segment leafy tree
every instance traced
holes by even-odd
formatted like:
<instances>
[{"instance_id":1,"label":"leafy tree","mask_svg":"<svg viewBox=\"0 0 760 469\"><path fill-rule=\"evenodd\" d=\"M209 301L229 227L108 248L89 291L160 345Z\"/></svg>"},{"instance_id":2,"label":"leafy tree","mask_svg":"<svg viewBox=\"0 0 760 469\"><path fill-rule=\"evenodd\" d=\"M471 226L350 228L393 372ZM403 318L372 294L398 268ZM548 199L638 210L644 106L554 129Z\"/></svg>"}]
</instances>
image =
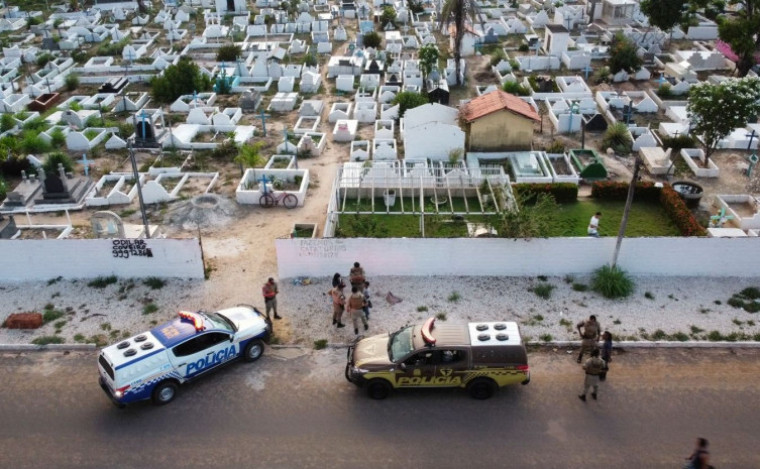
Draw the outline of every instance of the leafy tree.
<instances>
[{"instance_id":1,"label":"leafy tree","mask_svg":"<svg viewBox=\"0 0 760 469\"><path fill-rule=\"evenodd\" d=\"M415 92L407 91L397 93L393 101L393 104L399 104L399 117L403 117L406 110L414 108L429 103L427 96Z\"/></svg>"},{"instance_id":2,"label":"leafy tree","mask_svg":"<svg viewBox=\"0 0 760 469\"><path fill-rule=\"evenodd\" d=\"M610 57L608 64L610 71L614 74L624 69L628 73L633 73L640 69L644 61L637 55L637 47L635 43L619 32L615 36L611 44Z\"/></svg>"},{"instance_id":3,"label":"leafy tree","mask_svg":"<svg viewBox=\"0 0 760 469\"><path fill-rule=\"evenodd\" d=\"M201 73L199 67L186 56L181 58L176 65L171 65L165 69L163 75L154 77L150 82L153 98L162 103L169 103L173 102L178 98L183 95L191 94L195 91L200 92L209 90L211 87L211 82L209 77Z\"/></svg>"},{"instance_id":4,"label":"leafy tree","mask_svg":"<svg viewBox=\"0 0 760 469\"><path fill-rule=\"evenodd\" d=\"M264 160L261 150L263 146L262 142L257 142L253 144L245 144L241 145L238 155L235 157L234 161L243 167L254 168L263 166Z\"/></svg>"},{"instance_id":5,"label":"leafy tree","mask_svg":"<svg viewBox=\"0 0 760 469\"><path fill-rule=\"evenodd\" d=\"M383 27L390 23L395 27L397 15L396 10L391 6L387 5L383 7L383 8L380 20Z\"/></svg>"},{"instance_id":6,"label":"leafy tree","mask_svg":"<svg viewBox=\"0 0 760 469\"><path fill-rule=\"evenodd\" d=\"M547 193L520 194L515 192L517 208L503 210L498 213L495 227L500 237L513 238L524 238L545 237L549 230L556 221L555 216L558 206L553 196ZM494 190L494 195L499 196L498 191Z\"/></svg>"},{"instance_id":7,"label":"leafy tree","mask_svg":"<svg viewBox=\"0 0 760 469\"><path fill-rule=\"evenodd\" d=\"M423 74L423 83L426 83L426 79L435 67L437 66L439 57L439 52L437 48L434 44L428 44L420 47L418 54L420 68Z\"/></svg>"},{"instance_id":8,"label":"leafy tree","mask_svg":"<svg viewBox=\"0 0 760 469\"><path fill-rule=\"evenodd\" d=\"M226 44L218 49L217 54L217 61L222 62L222 61L233 62L242 55L242 49L240 46L233 44Z\"/></svg>"},{"instance_id":9,"label":"leafy tree","mask_svg":"<svg viewBox=\"0 0 760 469\"><path fill-rule=\"evenodd\" d=\"M369 47L377 49L381 44L382 40L380 35L376 31L372 31L367 33L363 36L362 43L365 47Z\"/></svg>"},{"instance_id":10,"label":"leafy tree","mask_svg":"<svg viewBox=\"0 0 760 469\"><path fill-rule=\"evenodd\" d=\"M410 12L414 14L419 14L424 12L423 2L419 0L407 0L407 6Z\"/></svg>"},{"instance_id":11,"label":"leafy tree","mask_svg":"<svg viewBox=\"0 0 760 469\"><path fill-rule=\"evenodd\" d=\"M55 152L48 155L43 164L43 168L46 174L53 173L57 173L58 169L58 165L61 164L66 172L70 172L73 171L74 165L72 160L66 153L60 152Z\"/></svg>"},{"instance_id":12,"label":"leafy tree","mask_svg":"<svg viewBox=\"0 0 760 469\"><path fill-rule=\"evenodd\" d=\"M711 155L715 150L720 140L725 137L736 128L743 128L750 120L755 119L760 112L760 79L753 77L747 77L740 79L730 79L718 84L703 82L693 85L690 89L687 107L687 114L691 124L691 130L701 138L705 156L704 166L707 167Z\"/></svg>"},{"instance_id":13,"label":"leafy tree","mask_svg":"<svg viewBox=\"0 0 760 469\"><path fill-rule=\"evenodd\" d=\"M665 32L670 32L674 27L682 22L684 17L684 6L687 0L642 0L640 3L640 10L649 20L650 25L654 26Z\"/></svg>"},{"instance_id":14,"label":"leafy tree","mask_svg":"<svg viewBox=\"0 0 760 469\"><path fill-rule=\"evenodd\" d=\"M630 152L632 147L632 137L626 124L622 122L617 122L606 129L602 143L602 148L612 148L617 154L626 154Z\"/></svg>"},{"instance_id":15,"label":"leafy tree","mask_svg":"<svg viewBox=\"0 0 760 469\"><path fill-rule=\"evenodd\" d=\"M466 0L446 0L441 10L439 21L439 25L447 27L452 24L455 26L454 47L454 55L456 71L456 84L461 86L461 54L462 42L467 25L468 16L472 22L478 21L483 27L483 22L480 8L477 2Z\"/></svg>"},{"instance_id":16,"label":"leafy tree","mask_svg":"<svg viewBox=\"0 0 760 469\"><path fill-rule=\"evenodd\" d=\"M518 82L512 81L506 81L502 87L503 91L512 94L520 96L528 96L532 93L527 88Z\"/></svg>"}]
</instances>

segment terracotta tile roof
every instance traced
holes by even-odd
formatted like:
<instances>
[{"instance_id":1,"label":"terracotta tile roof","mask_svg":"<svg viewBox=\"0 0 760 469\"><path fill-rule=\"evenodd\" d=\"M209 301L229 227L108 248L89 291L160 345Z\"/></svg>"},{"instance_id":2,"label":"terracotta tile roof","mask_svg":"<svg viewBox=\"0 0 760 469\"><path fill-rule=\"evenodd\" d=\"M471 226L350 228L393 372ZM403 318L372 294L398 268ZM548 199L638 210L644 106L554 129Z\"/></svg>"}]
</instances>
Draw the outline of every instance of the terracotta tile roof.
<instances>
[{"instance_id":1,"label":"terracotta tile roof","mask_svg":"<svg viewBox=\"0 0 760 469\"><path fill-rule=\"evenodd\" d=\"M498 111L507 110L531 119L535 121L540 121L540 117L531 105L516 96L505 92L501 90L495 90L475 98L464 105L462 109L462 115L467 122L471 122L479 118Z\"/></svg>"}]
</instances>

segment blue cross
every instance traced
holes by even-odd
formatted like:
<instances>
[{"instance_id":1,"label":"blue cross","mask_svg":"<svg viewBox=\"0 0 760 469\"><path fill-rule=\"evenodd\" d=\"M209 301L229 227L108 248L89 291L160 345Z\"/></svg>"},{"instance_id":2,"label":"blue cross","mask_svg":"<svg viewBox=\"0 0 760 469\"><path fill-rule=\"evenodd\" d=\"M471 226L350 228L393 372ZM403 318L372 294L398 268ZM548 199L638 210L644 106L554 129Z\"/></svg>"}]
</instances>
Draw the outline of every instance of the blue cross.
<instances>
[{"instance_id":1,"label":"blue cross","mask_svg":"<svg viewBox=\"0 0 760 469\"><path fill-rule=\"evenodd\" d=\"M260 117L262 121L262 126L263 136L267 136L266 125L266 118L271 117L271 115L266 114L263 109L262 109L260 113Z\"/></svg>"},{"instance_id":2,"label":"blue cross","mask_svg":"<svg viewBox=\"0 0 760 469\"><path fill-rule=\"evenodd\" d=\"M658 87L661 87L662 85L665 81L664 72L661 72L660 76L658 80Z\"/></svg>"},{"instance_id":3,"label":"blue cross","mask_svg":"<svg viewBox=\"0 0 760 469\"><path fill-rule=\"evenodd\" d=\"M584 69L585 75L585 79L588 80L588 77L591 70L590 64L586 64L585 68Z\"/></svg>"},{"instance_id":4,"label":"blue cross","mask_svg":"<svg viewBox=\"0 0 760 469\"><path fill-rule=\"evenodd\" d=\"M269 181L269 180L265 174L262 174L261 178L258 180L261 182L262 186L262 190L263 194L266 194L267 192L267 184Z\"/></svg>"},{"instance_id":5,"label":"blue cross","mask_svg":"<svg viewBox=\"0 0 760 469\"><path fill-rule=\"evenodd\" d=\"M710 217L711 225L718 228L722 227L725 222L734 218L733 216L725 214L725 207L721 207L719 214Z\"/></svg>"},{"instance_id":6,"label":"blue cross","mask_svg":"<svg viewBox=\"0 0 760 469\"><path fill-rule=\"evenodd\" d=\"M197 107L198 101L197 94L197 90L194 90L193 95L194 103L194 107Z\"/></svg>"},{"instance_id":7,"label":"blue cross","mask_svg":"<svg viewBox=\"0 0 760 469\"><path fill-rule=\"evenodd\" d=\"M87 159L87 156L85 152L81 160L77 160L77 162L83 165L86 178L87 177L89 177L89 166L95 163Z\"/></svg>"}]
</instances>

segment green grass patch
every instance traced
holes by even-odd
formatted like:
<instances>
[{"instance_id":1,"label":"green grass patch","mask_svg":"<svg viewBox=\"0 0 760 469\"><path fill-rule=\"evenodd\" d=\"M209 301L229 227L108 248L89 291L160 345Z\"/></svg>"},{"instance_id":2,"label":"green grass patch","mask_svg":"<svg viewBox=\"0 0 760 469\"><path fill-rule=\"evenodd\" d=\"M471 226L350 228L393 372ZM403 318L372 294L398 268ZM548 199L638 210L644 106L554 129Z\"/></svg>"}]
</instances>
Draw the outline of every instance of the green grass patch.
<instances>
[{"instance_id":1,"label":"green grass patch","mask_svg":"<svg viewBox=\"0 0 760 469\"><path fill-rule=\"evenodd\" d=\"M417 306L416 311L419 312L424 312L428 311L428 307L426 306Z\"/></svg>"},{"instance_id":2,"label":"green grass patch","mask_svg":"<svg viewBox=\"0 0 760 469\"><path fill-rule=\"evenodd\" d=\"M654 296L651 292L647 291L644 295L645 297L646 298L650 300L654 300L655 297Z\"/></svg>"},{"instance_id":3,"label":"green grass patch","mask_svg":"<svg viewBox=\"0 0 760 469\"><path fill-rule=\"evenodd\" d=\"M461 295L456 291L454 291L448 296L447 300L450 302L457 302L461 299Z\"/></svg>"},{"instance_id":4,"label":"green grass patch","mask_svg":"<svg viewBox=\"0 0 760 469\"><path fill-rule=\"evenodd\" d=\"M313 342L315 351L316 350L321 350L326 348L328 343L327 339L318 339L320 340L316 340Z\"/></svg>"},{"instance_id":5,"label":"green grass patch","mask_svg":"<svg viewBox=\"0 0 760 469\"><path fill-rule=\"evenodd\" d=\"M159 308L156 304L151 302L143 306L142 314L145 315L151 314L157 312Z\"/></svg>"},{"instance_id":6,"label":"green grass patch","mask_svg":"<svg viewBox=\"0 0 760 469\"><path fill-rule=\"evenodd\" d=\"M539 337L539 339L543 342L550 342L553 340L553 336L552 335L547 333L548 334L541 334Z\"/></svg>"},{"instance_id":7,"label":"green grass patch","mask_svg":"<svg viewBox=\"0 0 760 469\"><path fill-rule=\"evenodd\" d=\"M115 275L110 275L112 276L98 277L94 279L86 284L90 287L95 288L102 289L108 286L117 282L118 280Z\"/></svg>"},{"instance_id":8,"label":"green grass patch","mask_svg":"<svg viewBox=\"0 0 760 469\"><path fill-rule=\"evenodd\" d=\"M572 288L574 291L583 292L588 290L588 285L581 283L573 283L572 286Z\"/></svg>"},{"instance_id":9,"label":"green grass patch","mask_svg":"<svg viewBox=\"0 0 760 469\"><path fill-rule=\"evenodd\" d=\"M592 281L592 286L593 290L603 295L604 297L613 299L626 297L633 293L634 287L633 282L623 270L616 267L615 268L605 265L595 271Z\"/></svg>"},{"instance_id":10,"label":"green grass patch","mask_svg":"<svg viewBox=\"0 0 760 469\"><path fill-rule=\"evenodd\" d=\"M64 343L64 338L57 336L42 336L32 340L32 343L36 345L60 344Z\"/></svg>"},{"instance_id":11,"label":"green grass patch","mask_svg":"<svg viewBox=\"0 0 760 469\"><path fill-rule=\"evenodd\" d=\"M756 313L760 311L760 290L756 287L748 287L733 295L727 302L731 306L735 308L742 309L750 313Z\"/></svg>"},{"instance_id":12,"label":"green grass patch","mask_svg":"<svg viewBox=\"0 0 760 469\"><path fill-rule=\"evenodd\" d=\"M68 321L66 320L62 320L54 323L54 328L56 329L60 329L65 325L66 325Z\"/></svg>"},{"instance_id":13,"label":"green grass patch","mask_svg":"<svg viewBox=\"0 0 760 469\"><path fill-rule=\"evenodd\" d=\"M86 341L86 337L82 334L80 333L76 333L73 338L76 343L83 343Z\"/></svg>"},{"instance_id":14,"label":"green grass patch","mask_svg":"<svg viewBox=\"0 0 760 469\"><path fill-rule=\"evenodd\" d=\"M42 315L43 323L46 324L59 319L64 316L65 313L63 311L54 309L45 309Z\"/></svg>"},{"instance_id":15,"label":"green grass patch","mask_svg":"<svg viewBox=\"0 0 760 469\"><path fill-rule=\"evenodd\" d=\"M167 283L166 281L160 278L156 277L149 277L143 280L143 284L149 287L154 290L163 288Z\"/></svg>"},{"instance_id":16,"label":"green grass patch","mask_svg":"<svg viewBox=\"0 0 760 469\"><path fill-rule=\"evenodd\" d=\"M442 321L446 321L447 317L447 313L445 312L440 312L436 314L436 319Z\"/></svg>"},{"instance_id":17,"label":"green grass patch","mask_svg":"<svg viewBox=\"0 0 760 469\"><path fill-rule=\"evenodd\" d=\"M545 283L540 283L531 289L536 295L543 299L550 299L552 292L555 288L555 286L551 284Z\"/></svg>"}]
</instances>

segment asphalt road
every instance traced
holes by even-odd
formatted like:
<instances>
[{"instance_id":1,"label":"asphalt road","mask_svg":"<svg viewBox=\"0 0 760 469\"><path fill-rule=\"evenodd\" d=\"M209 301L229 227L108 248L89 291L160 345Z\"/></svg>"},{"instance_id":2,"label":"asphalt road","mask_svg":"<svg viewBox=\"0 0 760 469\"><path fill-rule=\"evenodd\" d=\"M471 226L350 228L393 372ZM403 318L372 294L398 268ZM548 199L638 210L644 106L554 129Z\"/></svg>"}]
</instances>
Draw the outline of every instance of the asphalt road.
<instances>
[{"instance_id":1,"label":"asphalt road","mask_svg":"<svg viewBox=\"0 0 760 469\"><path fill-rule=\"evenodd\" d=\"M164 408L141 403L122 410L114 408L97 385L96 354L51 352L0 354L0 468L148 468L223 467L288 468L466 467L555 468L680 468L698 435L711 441L712 463L718 468L760 468L760 350L638 350L616 356L608 379L600 391L600 400L583 403L576 396L584 378L572 355L551 351L531 353L532 383L503 389L489 401L475 401L459 390L408 391L395 393L386 401L373 401L343 378L345 350L324 350L285 360L269 354L254 364L235 363L214 374L182 388L179 399Z\"/></svg>"}]
</instances>

